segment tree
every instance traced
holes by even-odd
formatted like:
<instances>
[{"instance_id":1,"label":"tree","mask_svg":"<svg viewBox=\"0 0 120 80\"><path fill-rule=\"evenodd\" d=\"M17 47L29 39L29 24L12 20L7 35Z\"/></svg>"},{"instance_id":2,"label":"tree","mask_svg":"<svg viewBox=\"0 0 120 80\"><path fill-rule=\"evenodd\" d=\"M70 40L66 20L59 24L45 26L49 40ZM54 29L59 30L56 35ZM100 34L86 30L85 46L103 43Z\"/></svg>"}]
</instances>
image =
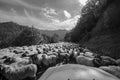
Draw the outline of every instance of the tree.
<instances>
[{"instance_id":1,"label":"tree","mask_svg":"<svg viewBox=\"0 0 120 80\"><path fill-rule=\"evenodd\" d=\"M26 29L17 37L13 43L13 45L18 46L22 46L27 45L27 46L40 44L43 40L43 38L38 30L32 27L33 28L28 28Z\"/></svg>"},{"instance_id":2,"label":"tree","mask_svg":"<svg viewBox=\"0 0 120 80\"><path fill-rule=\"evenodd\" d=\"M85 39L84 37L88 38L87 39L89 38L85 36L89 36L87 35L91 36L90 32L93 30L97 23L99 19L102 15L104 11L105 11L107 7L113 0L88 0L87 4L82 8L81 12L81 16L78 21L76 26L74 26L76 27L72 29L70 33L71 37L72 38L70 38L72 42L78 42L84 38Z\"/></svg>"}]
</instances>

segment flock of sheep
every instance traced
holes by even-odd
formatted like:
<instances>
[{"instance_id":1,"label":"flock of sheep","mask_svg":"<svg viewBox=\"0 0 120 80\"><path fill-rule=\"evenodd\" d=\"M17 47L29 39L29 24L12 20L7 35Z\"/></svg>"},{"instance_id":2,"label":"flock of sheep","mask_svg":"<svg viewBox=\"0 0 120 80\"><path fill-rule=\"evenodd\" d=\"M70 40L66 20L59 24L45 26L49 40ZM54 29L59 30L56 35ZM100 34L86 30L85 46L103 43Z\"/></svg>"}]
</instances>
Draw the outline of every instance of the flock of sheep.
<instances>
[{"instance_id":1,"label":"flock of sheep","mask_svg":"<svg viewBox=\"0 0 120 80\"><path fill-rule=\"evenodd\" d=\"M0 80L25 80L29 78L29 80L37 80L35 79L39 78L39 72L40 74L50 67L55 66L57 66L65 64L77 64L89 66L93 67L97 67L104 70L105 71L110 73L120 78L120 59L116 60L112 58L107 56L103 56L96 54L92 52L86 48L83 48L77 44L61 42L62 43L47 44L35 45L31 46L15 47L11 47L3 49L0 50Z\"/></svg>"}]
</instances>

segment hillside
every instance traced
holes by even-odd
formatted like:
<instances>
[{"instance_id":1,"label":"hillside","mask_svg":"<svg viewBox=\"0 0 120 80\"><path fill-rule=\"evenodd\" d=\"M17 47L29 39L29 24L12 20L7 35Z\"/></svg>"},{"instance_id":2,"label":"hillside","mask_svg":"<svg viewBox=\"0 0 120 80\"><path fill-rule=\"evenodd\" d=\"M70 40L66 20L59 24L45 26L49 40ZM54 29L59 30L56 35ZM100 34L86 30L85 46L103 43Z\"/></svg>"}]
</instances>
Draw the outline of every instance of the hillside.
<instances>
[{"instance_id":1,"label":"hillside","mask_svg":"<svg viewBox=\"0 0 120 80\"><path fill-rule=\"evenodd\" d=\"M69 34L69 37L67 38L71 39L72 42L78 42L84 46L88 47L90 49L95 52L99 54L106 55L108 55L115 58L120 58L120 53L119 55L120 49L120 32L120 18L119 20L120 14L120 1L118 0L91 0L83 7L81 15L82 13L82 15L77 24L75 28L73 28Z\"/></svg>"},{"instance_id":2,"label":"hillside","mask_svg":"<svg viewBox=\"0 0 120 80\"><path fill-rule=\"evenodd\" d=\"M89 41L84 43L86 44L85 45L89 47L98 51L101 51L102 54L108 55L112 57L119 58L120 58L120 53L119 55L120 49L120 41L119 43L120 39L120 18L119 20L120 14L119 16L120 12L120 2L117 1L109 5L105 11L104 12L102 16L98 21L94 29L93 28L90 34L91 34L91 37Z\"/></svg>"},{"instance_id":3,"label":"hillside","mask_svg":"<svg viewBox=\"0 0 120 80\"><path fill-rule=\"evenodd\" d=\"M33 45L37 45L43 43L50 43L55 41L54 38L55 40L56 36L52 36L52 37L43 33L42 34L40 30L33 27L31 28L27 26L20 25L16 23L12 22L3 22L5 23L0 23L0 48L4 48L12 46L26 46L24 45L28 46ZM49 34L51 34L50 32Z\"/></svg>"},{"instance_id":4,"label":"hillside","mask_svg":"<svg viewBox=\"0 0 120 80\"><path fill-rule=\"evenodd\" d=\"M20 25L16 23L12 22L3 22L5 23L0 23L0 48L3 48L11 46L22 46L27 45L27 46L40 44L41 43L52 43L60 41L58 40L63 40L65 35L67 31L65 30L40 30L33 27L31 28L27 26Z\"/></svg>"},{"instance_id":5,"label":"hillside","mask_svg":"<svg viewBox=\"0 0 120 80\"><path fill-rule=\"evenodd\" d=\"M67 32L67 30L40 30L41 35L42 34L45 34L49 36L54 36L52 35L57 34L59 36L59 40L63 40L65 36L65 35Z\"/></svg>"},{"instance_id":6,"label":"hillside","mask_svg":"<svg viewBox=\"0 0 120 80\"><path fill-rule=\"evenodd\" d=\"M11 42L14 41L15 38L20 35L20 34L23 30L28 28L29 27L19 25L15 23L11 22L3 22L5 23L0 23L0 48L1 48L5 47L10 46Z\"/></svg>"}]
</instances>

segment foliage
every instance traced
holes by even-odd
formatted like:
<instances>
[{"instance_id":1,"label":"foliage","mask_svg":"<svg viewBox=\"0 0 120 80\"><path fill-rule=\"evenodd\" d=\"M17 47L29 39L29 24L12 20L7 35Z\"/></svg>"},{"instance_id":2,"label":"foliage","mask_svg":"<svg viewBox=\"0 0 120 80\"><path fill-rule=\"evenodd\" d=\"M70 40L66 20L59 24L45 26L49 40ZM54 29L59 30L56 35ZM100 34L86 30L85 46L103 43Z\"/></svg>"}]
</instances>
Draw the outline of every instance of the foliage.
<instances>
[{"instance_id":1,"label":"foliage","mask_svg":"<svg viewBox=\"0 0 120 80\"><path fill-rule=\"evenodd\" d=\"M70 41L74 42L78 42L84 46L88 47L91 50L99 54L107 55L115 58L119 58L120 54L119 55L120 49L120 36L119 38L120 32L120 14L120 0L88 0L87 4L84 6L81 12L81 16L77 24L66 36L68 39L72 39Z\"/></svg>"},{"instance_id":2,"label":"foliage","mask_svg":"<svg viewBox=\"0 0 120 80\"><path fill-rule=\"evenodd\" d=\"M0 23L0 48L4 48L12 46L26 46L24 45L28 46L33 45L37 45L43 43L51 43L58 42L58 40L59 36L56 34L52 35L54 36L49 36L45 34L43 34L40 32L42 31L33 27L32 28L25 26L19 25L16 23L10 22L6 22L4 23Z\"/></svg>"},{"instance_id":3,"label":"foliage","mask_svg":"<svg viewBox=\"0 0 120 80\"><path fill-rule=\"evenodd\" d=\"M20 46L27 45L27 46L40 44L42 41L43 40L41 35L39 31L34 28L28 28L24 30L15 40L14 42L13 40L13 45L16 46Z\"/></svg>"},{"instance_id":4,"label":"foliage","mask_svg":"<svg viewBox=\"0 0 120 80\"><path fill-rule=\"evenodd\" d=\"M90 33L94 27L95 27L97 22L98 22L99 18L100 18L107 7L108 3L111 3L109 2L113 0L88 0L87 4L82 8L80 20L79 18L77 25L76 24L75 28L72 29L70 33L71 34L70 37L71 41L74 42L79 42L80 40L84 41L88 39L90 38ZM87 39L85 37L84 40L81 40L86 36L87 36Z\"/></svg>"},{"instance_id":5,"label":"foliage","mask_svg":"<svg viewBox=\"0 0 120 80\"><path fill-rule=\"evenodd\" d=\"M14 41L14 40L23 30L27 28L26 26L22 26L12 22L7 22L3 23L0 23L0 48L2 48L6 47L11 46L12 41Z\"/></svg>"}]
</instances>

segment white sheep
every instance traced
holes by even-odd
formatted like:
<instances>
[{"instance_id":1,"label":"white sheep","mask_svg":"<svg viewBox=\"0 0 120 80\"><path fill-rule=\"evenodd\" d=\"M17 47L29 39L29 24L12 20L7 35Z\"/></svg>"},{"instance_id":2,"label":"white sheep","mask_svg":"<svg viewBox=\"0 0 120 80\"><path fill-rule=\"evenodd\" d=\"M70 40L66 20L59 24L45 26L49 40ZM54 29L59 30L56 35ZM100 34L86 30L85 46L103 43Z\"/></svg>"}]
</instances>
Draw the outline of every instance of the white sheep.
<instances>
[{"instance_id":1,"label":"white sheep","mask_svg":"<svg viewBox=\"0 0 120 80\"><path fill-rule=\"evenodd\" d=\"M12 65L8 65L2 64L1 66L0 64L1 71L0 71L5 78L9 80L20 80L24 79L28 77L36 79L34 78L36 78L37 66L33 64L26 65L20 66L19 66L16 64Z\"/></svg>"},{"instance_id":2,"label":"white sheep","mask_svg":"<svg viewBox=\"0 0 120 80\"><path fill-rule=\"evenodd\" d=\"M0 59L0 64L3 64L6 59Z\"/></svg>"},{"instance_id":3,"label":"white sheep","mask_svg":"<svg viewBox=\"0 0 120 80\"><path fill-rule=\"evenodd\" d=\"M31 61L30 57L26 57L22 58L18 57L10 57L9 59L8 57L7 64L19 63L19 65L24 65L22 64L26 65L32 63L32 59Z\"/></svg>"},{"instance_id":4,"label":"white sheep","mask_svg":"<svg viewBox=\"0 0 120 80\"><path fill-rule=\"evenodd\" d=\"M78 56L78 52L76 51L75 50L73 55L75 55L72 57L76 58Z\"/></svg>"},{"instance_id":5,"label":"white sheep","mask_svg":"<svg viewBox=\"0 0 120 80\"><path fill-rule=\"evenodd\" d=\"M69 53L60 53L59 56L60 61L68 62L70 56Z\"/></svg>"},{"instance_id":6,"label":"white sheep","mask_svg":"<svg viewBox=\"0 0 120 80\"><path fill-rule=\"evenodd\" d=\"M92 52L86 52L85 51L84 56L92 58L94 58L94 57Z\"/></svg>"},{"instance_id":7,"label":"white sheep","mask_svg":"<svg viewBox=\"0 0 120 80\"><path fill-rule=\"evenodd\" d=\"M44 66L49 66L48 56L45 54L43 54L42 56L43 60L42 58L42 64L46 65Z\"/></svg>"},{"instance_id":8,"label":"white sheep","mask_svg":"<svg viewBox=\"0 0 120 80\"><path fill-rule=\"evenodd\" d=\"M42 55L44 54L35 54L30 57L32 59L33 63L37 65L41 65L43 57L42 59Z\"/></svg>"},{"instance_id":9,"label":"white sheep","mask_svg":"<svg viewBox=\"0 0 120 80\"><path fill-rule=\"evenodd\" d=\"M49 66L53 64L52 57L50 56L46 56L46 60L47 60Z\"/></svg>"},{"instance_id":10,"label":"white sheep","mask_svg":"<svg viewBox=\"0 0 120 80\"><path fill-rule=\"evenodd\" d=\"M76 58L76 62L79 64L88 66L92 66L93 67L94 66L93 62L93 58L91 58L83 56L79 55L81 56L77 56Z\"/></svg>"},{"instance_id":11,"label":"white sheep","mask_svg":"<svg viewBox=\"0 0 120 80\"><path fill-rule=\"evenodd\" d=\"M57 62L57 56L55 55L50 55L50 56L52 60L52 64L56 64Z\"/></svg>"},{"instance_id":12,"label":"white sheep","mask_svg":"<svg viewBox=\"0 0 120 80\"><path fill-rule=\"evenodd\" d=\"M56 55L58 58L58 54L59 53L50 51L46 54L49 56L50 55Z\"/></svg>"},{"instance_id":13,"label":"white sheep","mask_svg":"<svg viewBox=\"0 0 120 80\"><path fill-rule=\"evenodd\" d=\"M102 66L99 68L117 77L120 78L120 67L118 66Z\"/></svg>"}]
</instances>

